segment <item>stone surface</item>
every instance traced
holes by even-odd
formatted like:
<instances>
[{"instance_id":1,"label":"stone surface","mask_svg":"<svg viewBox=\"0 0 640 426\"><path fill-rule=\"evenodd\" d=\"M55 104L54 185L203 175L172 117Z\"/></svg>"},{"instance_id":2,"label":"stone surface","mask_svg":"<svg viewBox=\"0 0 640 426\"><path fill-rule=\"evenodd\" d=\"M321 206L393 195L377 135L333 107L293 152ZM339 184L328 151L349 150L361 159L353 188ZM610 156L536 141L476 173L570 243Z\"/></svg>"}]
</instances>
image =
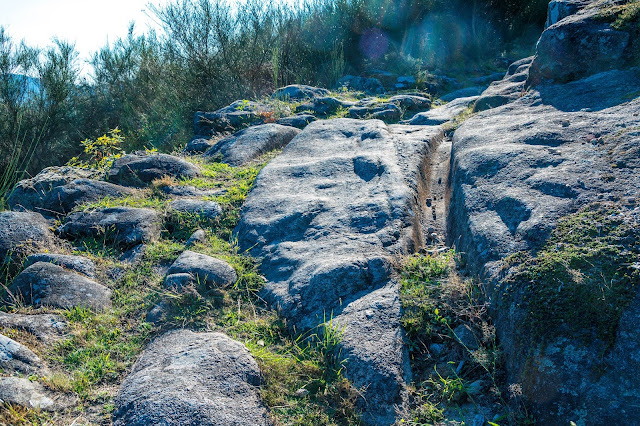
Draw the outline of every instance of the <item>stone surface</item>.
<instances>
[{"instance_id":1,"label":"stone surface","mask_svg":"<svg viewBox=\"0 0 640 426\"><path fill-rule=\"evenodd\" d=\"M183 151L186 154L192 155L196 154L200 154L205 152L213 146L215 142L208 138L194 137L185 147Z\"/></svg>"},{"instance_id":2,"label":"stone surface","mask_svg":"<svg viewBox=\"0 0 640 426\"><path fill-rule=\"evenodd\" d=\"M187 273L192 275L200 285L206 284L210 286L223 287L234 284L237 280L237 275L234 269L227 263L221 260L205 255L187 250L182 253L171 266L167 274L169 275L181 273Z\"/></svg>"},{"instance_id":3,"label":"stone surface","mask_svg":"<svg viewBox=\"0 0 640 426\"><path fill-rule=\"evenodd\" d=\"M472 86L474 87L469 87L457 90L443 95L440 99L445 102L450 102L458 98L478 96L486 90L486 86Z\"/></svg>"},{"instance_id":4,"label":"stone surface","mask_svg":"<svg viewBox=\"0 0 640 426\"><path fill-rule=\"evenodd\" d=\"M214 157L217 155L222 155L222 161L232 166L239 166L247 163L263 154L285 146L301 131L293 127L276 124L264 124L243 130L229 137L223 139L218 142L209 150L205 154L206 157Z\"/></svg>"},{"instance_id":5,"label":"stone surface","mask_svg":"<svg viewBox=\"0 0 640 426\"><path fill-rule=\"evenodd\" d=\"M261 374L258 365L244 346L220 333L196 333L185 330L168 332L155 339L144 352L133 368L132 372L125 380L115 400L114 426L126 426L157 424L182 426L211 425L249 425L264 426L272 423L260 398L258 388L261 384Z\"/></svg>"},{"instance_id":6,"label":"stone surface","mask_svg":"<svg viewBox=\"0 0 640 426\"><path fill-rule=\"evenodd\" d=\"M546 21L545 29L557 23L567 17L576 13L590 4L594 0L553 0L549 2L547 22Z\"/></svg>"},{"instance_id":7,"label":"stone surface","mask_svg":"<svg viewBox=\"0 0 640 426\"><path fill-rule=\"evenodd\" d=\"M68 326L67 322L61 317L57 315L45 314L33 314L29 315L15 314L0 312L0 328L7 328L24 330L32 334L45 343L53 343L59 340L65 336L67 332Z\"/></svg>"},{"instance_id":8,"label":"stone surface","mask_svg":"<svg viewBox=\"0 0 640 426\"><path fill-rule=\"evenodd\" d=\"M13 210L26 210L39 212L45 216L56 216L66 214L72 211L74 207L87 202L96 201L105 197L114 198L132 194L132 189L90 178L99 176L99 172L94 170L88 170L70 167L52 167L45 169L33 178L18 182L7 199L8 206Z\"/></svg>"},{"instance_id":9,"label":"stone surface","mask_svg":"<svg viewBox=\"0 0 640 426\"><path fill-rule=\"evenodd\" d=\"M110 181L124 185L131 185L136 186L151 183L153 180L162 178L167 176L175 179L197 177L200 173L199 168L193 164L179 157L165 154L151 154L141 153L139 154L129 154L117 159L108 172L108 178Z\"/></svg>"},{"instance_id":10,"label":"stone surface","mask_svg":"<svg viewBox=\"0 0 640 426\"><path fill-rule=\"evenodd\" d=\"M596 337L588 344L575 338L567 331L543 345L524 336L520 326L523 314L518 307L518 292L510 300L501 289L500 259L519 251L534 252L544 244L559 219L593 202L636 199L640 196L640 75L638 69L605 71L567 84L540 84L508 104L476 114L461 125L454 134L452 160L453 166L448 240L469 259L469 267L484 276L498 334L507 360L510 380L523 383L524 393L541 424L553 424L568 420L598 424L634 422L640 415L633 402L640 394L640 382L637 375L640 362L637 358L637 322L640 303L636 300L624 311L612 349L606 351Z\"/></svg>"},{"instance_id":11,"label":"stone surface","mask_svg":"<svg viewBox=\"0 0 640 426\"><path fill-rule=\"evenodd\" d=\"M57 395L47 389L39 383L26 378L10 377L0 377L0 403L6 403L19 405L25 408L52 411L63 409L72 405L76 402L76 398L69 397L65 395Z\"/></svg>"},{"instance_id":12,"label":"stone surface","mask_svg":"<svg viewBox=\"0 0 640 426\"><path fill-rule=\"evenodd\" d=\"M431 99L422 96L410 95L397 95L390 98L388 102L396 105L405 111L412 112L419 112L431 109Z\"/></svg>"},{"instance_id":13,"label":"stone surface","mask_svg":"<svg viewBox=\"0 0 640 426\"><path fill-rule=\"evenodd\" d=\"M402 110L396 105L392 103L384 103L373 102L369 103L359 103L349 109L348 118L365 119L379 119L388 122L398 121L402 116Z\"/></svg>"},{"instance_id":14,"label":"stone surface","mask_svg":"<svg viewBox=\"0 0 640 426\"><path fill-rule=\"evenodd\" d=\"M198 199L178 199L169 203L169 209L182 213L194 214L209 219L213 219L219 216L222 212L220 205L214 201L209 201Z\"/></svg>"},{"instance_id":15,"label":"stone surface","mask_svg":"<svg viewBox=\"0 0 640 426\"><path fill-rule=\"evenodd\" d=\"M82 274L90 278L95 278L96 268L95 263L91 260L85 257L69 255L49 253L37 253L27 257L23 265L25 268L37 262L42 262L51 263Z\"/></svg>"},{"instance_id":16,"label":"stone surface","mask_svg":"<svg viewBox=\"0 0 640 426\"><path fill-rule=\"evenodd\" d=\"M337 84L337 88L343 88L354 91L361 91L371 95L382 94L386 92L382 84L378 79L374 78L361 77L357 76L350 75L346 75L339 80Z\"/></svg>"},{"instance_id":17,"label":"stone surface","mask_svg":"<svg viewBox=\"0 0 640 426\"><path fill-rule=\"evenodd\" d=\"M529 69L534 57L530 57L515 62L511 64L505 76L502 80L492 83L480 96L476 102L474 108L474 112L482 111L504 105L518 98L523 95L526 89L526 83L529 76Z\"/></svg>"},{"instance_id":18,"label":"stone surface","mask_svg":"<svg viewBox=\"0 0 640 426\"><path fill-rule=\"evenodd\" d=\"M188 273L177 273L166 276L163 284L165 288L172 289L179 291L191 284L194 284L196 281L194 276Z\"/></svg>"},{"instance_id":19,"label":"stone surface","mask_svg":"<svg viewBox=\"0 0 640 426\"><path fill-rule=\"evenodd\" d=\"M438 129L427 127L388 126L377 120L366 121L339 119L312 123L261 171L242 209L241 221L236 230L242 250L250 249L252 254L263 259L261 270L267 279L263 294L298 330L315 328L330 312L345 329L343 345L349 356L346 373L358 387L367 386L373 391L366 393L365 417L369 423L392 424L395 413L394 404L402 405L405 394L404 384L409 374L406 352L402 343L397 288L390 282L392 253L406 253L422 245L422 214L415 203L425 203L420 174L433 140L438 134Z\"/></svg>"},{"instance_id":20,"label":"stone surface","mask_svg":"<svg viewBox=\"0 0 640 426\"><path fill-rule=\"evenodd\" d=\"M190 237L185 244L186 248L191 247L197 244L198 243L205 243L207 240L207 235L205 230L199 229L194 232Z\"/></svg>"},{"instance_id":21,"label":"stone surface","mask_svg":"<svg viewBox=\"0 0 640 426\"><path fill-rule=\"evenodd\" d=\"M285 101L300 101L320 97L325 97L329 95L329 91L323 88L314 87L306 85L290 85L285 87L277 89L273 94L273 98Z\"/></svg>"},{"instance_id":22,"label":"stone surface","mask_svg":"<svg viewBox=\"0 0 640 426\"><path fill-rule=\"evenodd\" d=\"M600 17L600 9L615 2L608 0L597 6L584 8L576 13L569 15L550 26L544 31L537 44L536 55L531 67L530 83L537 84L544 79L551 79L560 82L572 81L610 69L619 69L632 62L637 58L637 53L630 42L630 32L614 29Z\"/></svg>"},{"instance_id":23,"label":"stone surface","mask_svg":"<svg viewBox=\"0 0 640 426\"><path fill-rule=\"evenodd\" d=\"M10 298L24 301L24 303L35 306L45 306L57 308L68 309L79 306L83 306L98 311L102 310L111 306L111 290L82 275L67 270L51 263L39 262L30 266L20 273L9 288Z\"/></svg>"},{"instance_id":24,"label":"stone surface","mask_svg":"<svg viewBox=\"0 0 640 426\"><path fill-rule=\"evenodd\" d=\"M307 114L298 114L296 115L282 118L277 121L276 124L293 127L300 129L304 129L309 123L316 121L315 115Z\"/></svg>"},{"instance_id":25,"label":"stone surface","mask_svg":"<svg viewBox=\"0 0 640 426\"><path fill-rule=\"evenodd\" d=\"M23 256L38 249L46 248L51 245L54 240L54 236L50 229L49 224L40 213L24 212L14 212L6 211L0 213L0 260L6 263L13 259L18 259Z\"/></svg>"},{"instance_id":26,"label":"stone surface","mask_svg":"<svg viewBox=\"0 0 640 426\"><path fill-rule=\"evenodd\" d=\"M45 370L42 361L38 356L25 346L5 336L0 334L0 370L5 374L11 374L18 373L23 375L42 374Z\"/></svg>"},{"instance_id":27,"label":"stone surface","mask_svg":"<svg viewBox=\"0 0 640 426\"><path fill-rule=\"evenodd\" d=\"M296 113L309 113L317 117L324 118L334 114L341 108L347 109L355 105L355 102L343 101L333 97L324 97L320 98L316 98L309 102L301 105L296 108Z\"/></svg>"},{"instance_id":28,"label":"stone surface","mask_svg":"<svg viewBox=\"0 0 640 426\"><path fill-rule=\"evenodd\" d=\"M403 124L417 125L438 126L452 120L471 106L479 97L467 97L465 98L458 98L444 105L426 112L418 113Z\"/></svg>"},{"instance_id":29,"label":"stone surface","mask_svg":"<svg viewBox=\"0 0 640 426\"><path fill-rule=\"evenodd\" d=\"M74 213L68 216L65 223L57 231L66 238L90 237L104 237L112 243L125 247L130 247L156 239L160 233L160 219L155 210L142 208L120 207L113 207L104 209Z\"/></svg>"},{"instance_id":30,"label":"stone surface","mask_svg":"<svg viewBox=\"0 0 640 426\"><path fill-rule=\"evenodd\" d=\"M210 136L216 133L236 131L252 125L262 124L265 122L262 114L274 112L269 107L255 102L239 100L226 107L220 109L214 112L196 112L194 116L194 134L198 136Z\"/></svg>"}]
</instances>

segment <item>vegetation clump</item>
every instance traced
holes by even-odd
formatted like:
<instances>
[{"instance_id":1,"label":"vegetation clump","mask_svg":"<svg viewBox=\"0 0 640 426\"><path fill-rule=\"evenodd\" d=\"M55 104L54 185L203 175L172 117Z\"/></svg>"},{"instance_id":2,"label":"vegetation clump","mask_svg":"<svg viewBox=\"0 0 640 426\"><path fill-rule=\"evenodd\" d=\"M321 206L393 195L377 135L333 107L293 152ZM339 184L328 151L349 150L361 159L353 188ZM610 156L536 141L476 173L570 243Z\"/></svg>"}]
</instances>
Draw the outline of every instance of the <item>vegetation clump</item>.
<instances>
[{"instance_id":1,"label":"vegetation clump","mask_svg":"<svg viewBox=\"0 0 640 426\"><path fill-rule=\"evenodd\" d=\"M562 219L544 247L535 254L520 253L510 256L505 262L511 269L503 290L513 297L517 297L526 315L524 329L542 341L555 337L559 332L569 331L573 336L589 341L595 337L610 345L614 342L620 316L635 295L640 277L640 272L637 267L640 254L640 238L637 231L637 224L629 212L614 204L606 203L596 203Z\"/></svg>"}]
</instances>

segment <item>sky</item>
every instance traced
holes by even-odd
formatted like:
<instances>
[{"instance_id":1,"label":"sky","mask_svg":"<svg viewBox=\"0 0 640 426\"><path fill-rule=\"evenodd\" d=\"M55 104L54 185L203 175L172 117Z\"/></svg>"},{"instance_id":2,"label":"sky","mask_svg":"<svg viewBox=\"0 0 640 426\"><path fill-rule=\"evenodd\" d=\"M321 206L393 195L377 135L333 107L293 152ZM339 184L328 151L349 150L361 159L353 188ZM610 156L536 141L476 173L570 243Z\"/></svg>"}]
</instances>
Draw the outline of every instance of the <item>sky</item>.
<instances>
[{"instance_id":1,"label":"sky","mask_svg":"<svg viewBox=\"0 0 640 426\"><path fill-rule=\"evenodd\" d=\"M49 46L54 35L63 40L74 42L82 60L87 60L96 51L106 44L126 35L131 21L135 20L138 34L145 32L154 24L147 7L150 0L0 0L0 26L3 26L14 41L25 40L28 45L43 47ZM157 0L153 4L159 4Z\"/></svg>"}]
</instances>

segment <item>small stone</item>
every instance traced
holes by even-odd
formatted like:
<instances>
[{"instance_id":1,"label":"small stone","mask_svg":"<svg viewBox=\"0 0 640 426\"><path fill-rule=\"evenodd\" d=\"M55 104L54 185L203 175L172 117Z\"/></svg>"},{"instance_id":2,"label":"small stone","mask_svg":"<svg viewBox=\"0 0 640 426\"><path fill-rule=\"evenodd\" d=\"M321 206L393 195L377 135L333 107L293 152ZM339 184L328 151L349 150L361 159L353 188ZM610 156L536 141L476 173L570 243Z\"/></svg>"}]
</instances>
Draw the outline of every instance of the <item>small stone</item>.
<instances>
[{"instance_id":1,"label":"small stone","mask_svg":"<svg viewBox=\"0 0 640 426\"><path fill-rule=\"evenodd\" d=\"M164 283L164 287L170 289L174 289L180 291L196 280L191 274L187 273L178 273L176 274L168 275L165 279Z\"/></svg>"},{"instance_id":2,"label":"small stone","mask_svg":"<svg viewBox=\"0 0 640 426\"><path fill-rule=\"evenodd\" d=\"M205 231L201 229L195 231L187 241L185 245L187 247L191 247L197 244L198 243L202 243L206 242L207 238L207 235Z\"/></svg>"},{"instance_id":3,"label":"small stone","mask_svg":"<svg viewBox=\"0 0 640 426\"><path fill-rule=\"evenodd\" d=\"M168 314L169 306L166 302L162 301L155 305L148 313L146 317L146 321L157 326L166 321Z\"/></svg>"},{"instance_id":4,"label":"small stone","mask_svg":"<svg viewBox=\"0 0 640 426\"><path fill-rule=\"evenodd\" d=\"M307 389L301 388L296 391L295 396L299 398L303 398L309 395L310 393Z\"/></svg>"},{"instance_id":5,"label":"small stone","mask_svg":"<svg viewBox=\"0 0 640 426\"><path fill-rule=\"evenodd\" d=\"M262 339L258 341L257 344L262 347L266 346L265 345L264 339L263 341Z\"/></svg>"},{"instance_id":6,"label":"small stone","mask_svg":"<svg viewBox=\"0 0 640 426\"><path fill-rule=\"evenodd\" d=\"M227 286L233 284L237 279L237 275L234 269L227 263L218 259L198 253L187 250L180 255L169 269L168 274L189 273L193 275L198 283L202 285L206 284L212 286Z\"/></svg>"}]
</instances>

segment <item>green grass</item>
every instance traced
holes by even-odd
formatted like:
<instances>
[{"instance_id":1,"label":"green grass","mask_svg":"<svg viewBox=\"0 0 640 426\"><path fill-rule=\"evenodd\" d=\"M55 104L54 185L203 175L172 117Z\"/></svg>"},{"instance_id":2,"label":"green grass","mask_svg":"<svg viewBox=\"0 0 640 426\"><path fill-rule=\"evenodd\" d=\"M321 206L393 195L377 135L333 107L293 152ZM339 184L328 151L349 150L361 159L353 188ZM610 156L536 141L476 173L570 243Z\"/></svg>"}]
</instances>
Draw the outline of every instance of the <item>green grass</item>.
<instances>
[{"instance_id":1,"label":"green grass","mask_svg":"<svg viewBox=\"0 0 640 426\"><path fill-rule=\"evenodd\" d=\"M77 210L119 206L146 207L158 210L164 218L164 229L159 240L149 243L140 264L131 267L116 260L122 251L109 243L108 235L98 238L84 238L73 241L74 250L66 248L67 252L89 257L97 263L99 280L113 289L113 308L99 314L83 308L53 311L64 316L70 324L70 336L50 347L35 343L31 345L49 364L53 373L42 380L45 385L60 392L72 393L80 397L78 407L61 415L56 424L68 424L82 413L81 418L93 423L108 422L114 409L112 397L134 362L149 341L164 331L177 328L186 328L197 331L220 331L247 345L263 370L265 383L260 391L277 424L320 425L360 424L356 403L360 395L342 375L343 360L339 348L341 330L330 318L316 330L303 335L292 335L286 322L258 296L265 282L259 273L257 260L240 252L231 234L239 218L239 210L261 168L274 154L270 153L249 166L235 168L219 163L198 163L203 171L202 177L194 180L157 182L148 189L137 192L134 196L102 200L81 206ZM237 271L238 281L228 288L211 288L196 284L180 293L163 288L161 266L169 266L185 249L185 240L198 228L206 229L207 239L188 249L227 261ZM166 184L193 185L202 188L218 188L226 192L212 198L221 204L223 211L219 218L209 220L198 215L175 214L167 210L168 199L157 189ZM0 419L13 419L16 424L38 424L40 413L6 408L0 411ZM146 322L147 313L159 303L165 306L163 319L156 325ZM121 270L114 280L110 270ZM307 389L309 395L296 394L301 389Z\"/></svg>"}]
</instances>

